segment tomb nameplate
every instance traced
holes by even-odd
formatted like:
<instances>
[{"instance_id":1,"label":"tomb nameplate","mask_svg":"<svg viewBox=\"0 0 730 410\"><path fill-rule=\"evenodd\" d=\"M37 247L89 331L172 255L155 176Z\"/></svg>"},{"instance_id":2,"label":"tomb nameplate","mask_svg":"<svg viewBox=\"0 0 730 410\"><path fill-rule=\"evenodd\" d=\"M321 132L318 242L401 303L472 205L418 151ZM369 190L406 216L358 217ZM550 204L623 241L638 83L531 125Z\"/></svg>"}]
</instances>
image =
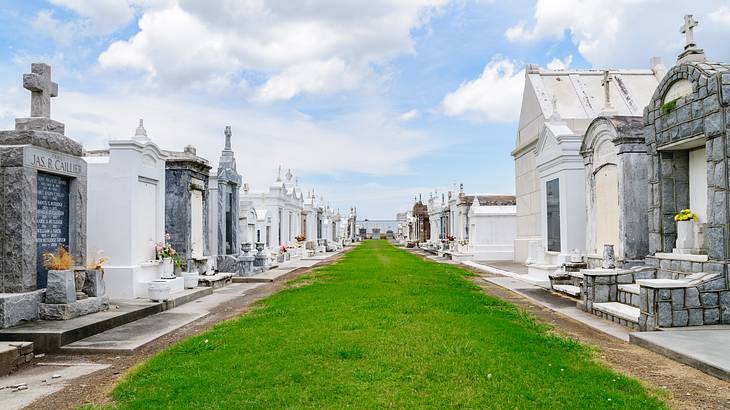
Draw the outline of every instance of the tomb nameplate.
<instances>
[{"instance_id":1,"label":"tomb nameplate","mask_svg":"<svg viewBox=\"0 0 730 410\"><path fill-rule=\"evenodd\" d=\"M74 177L86 176L86 162L80 158L35 147L26 147L23 151L23 164L28 167L34 168L40 171Z\"/></svg>"},{"instance_id":2,"label":"tomb nameplate","mask_svg":"<svg viewBox=\"0 0 730 410\"><path fill-rule=\"evenodd\" d=\"M70 180L66 177L41 172L37 174L37 251L37 288L46 288L47 282L47 270L43 265L43 253L52 252L60 246L69 247L69 190Z\"/></svg>"}]
</instances>

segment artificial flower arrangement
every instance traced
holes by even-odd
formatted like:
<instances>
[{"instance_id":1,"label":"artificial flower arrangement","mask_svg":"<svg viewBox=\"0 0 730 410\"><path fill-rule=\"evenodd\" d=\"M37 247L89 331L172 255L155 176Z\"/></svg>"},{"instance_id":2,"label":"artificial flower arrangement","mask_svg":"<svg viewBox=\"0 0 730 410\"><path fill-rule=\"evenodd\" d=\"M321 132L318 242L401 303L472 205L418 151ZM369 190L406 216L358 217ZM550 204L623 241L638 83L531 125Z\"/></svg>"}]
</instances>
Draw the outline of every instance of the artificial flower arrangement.
<instances>
[{"instance_id":1,"label":"artificial flower arrangement","mask_svg":"<svg viewBox=\"0 0 730 410\"><path fill-rule=\"evenodd\" d=\"M451 235L447 235L446 238L448 242L453 242L455 241L455 237Z\"/></svg>"},{"instance_id":2,"label":"artificial flower arrangement","mask_svg":"<svg viewBox=\"0 0 730 410\"><path fill-rule=\"evenodd\" d=\"M108 260L104 255L102 250L99 250L95 258L88 262L86 268L93 271L98 269L101 273L101 277L103 278L105 273L103 266Z\"/></svg>"},{"instance_id":3,"label":"artificial flower arrangement","mask_svg":"<svg viewBox=\"0 0 730 410\"><path fill-rule=\"evenodd\" d=\"M466 239L464 239L462 240L458 241L459 245L463 246L467 246L469 243L470 242Z\"/></svg>"},{"instance_id":4,"label":"artificial flower arrangement","mask_svg":"<svg viewBox=\"0 0 730 410\"><path fill-rule=\"evenodd\" d=\"M43 266L50 270L69 270L74 266L74 261L72 256L64 246L59 246L55 252L47 252L42 254L43 260Z\"/></svg>"},{"instance_id":5,"label":"artificial flower arrangement","mask_svg":"<svg viewBox=\"0 0 730 410\"><path fill-rule=\"evenodd\" d=\"M304 235L300 234L300 235L295 236L295 240L298 242L303 242L307 239L306 238Z\"/></svg>"},{"instance_id":6,"label":"artificial flower arrangement","mask_svg":"<svg viewBox=\"0 0 730 410\"><path fill-rule=\"evenodd\" d=\"M169 242L171 237L169 233L165 233L165 243L159 242L155 244L156 259L163 260L167 258L172 259L177 266L180 267L180 260L178 255L176 251Z\"/></svg>"},{"instance_id":7,"label":"artificial flower arrangement","mask_svg":"<svg viewBox=\"0 0 730 410\"><path fill-rule=\"evenodd\" d=\"M678 213L674 216L674 220L679 222L680 221L696 221L699 217L689 209L683 209Z\"/></svg>"},{"instance_id":8,"label":"artificial flower arrangement","mask_svg":"<svg viewBox=\"0 0 730 410\"><path fill-rule=\"evenodd\" d=\"M288 246L286 244L282 244L279 249L280 253L286 253L288 250Z\"/></svg>"}]
</instances>

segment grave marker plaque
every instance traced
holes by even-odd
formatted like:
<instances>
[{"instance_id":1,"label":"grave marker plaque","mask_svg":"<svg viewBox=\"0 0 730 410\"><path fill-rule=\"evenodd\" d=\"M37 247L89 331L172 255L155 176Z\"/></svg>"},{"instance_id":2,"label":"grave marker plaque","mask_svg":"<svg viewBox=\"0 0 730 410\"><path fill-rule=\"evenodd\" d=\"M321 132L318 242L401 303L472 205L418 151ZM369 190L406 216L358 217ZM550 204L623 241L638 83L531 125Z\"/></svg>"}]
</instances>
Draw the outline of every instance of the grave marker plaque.
<instances>
[{"instance_id":1,"label":"grave marker plaque","mask_svg":"<svg viewBox=\"0 0 730 410\"><path fill-rule=\"evenodd\" d=\"M69 248L69 178L40 172L37 175L37 250L37 287L41 289L47 286L47 270L43 265L43 253L55 251L60 245Z\"/></svg>"}]
</instances>

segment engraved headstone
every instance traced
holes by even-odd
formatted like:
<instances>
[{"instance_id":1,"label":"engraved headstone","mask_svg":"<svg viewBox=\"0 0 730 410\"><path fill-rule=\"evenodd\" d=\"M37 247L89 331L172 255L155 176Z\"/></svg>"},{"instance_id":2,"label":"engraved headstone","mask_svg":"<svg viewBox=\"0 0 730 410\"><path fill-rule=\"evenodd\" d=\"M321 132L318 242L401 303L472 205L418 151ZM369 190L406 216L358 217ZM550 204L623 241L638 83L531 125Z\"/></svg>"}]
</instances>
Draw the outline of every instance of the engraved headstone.
<instances>
[{"instance_id":1,"label":"engraved headstone","mask_svg":"<svg viewBox=\"0 0 730 410\"><path fill-rule=\"evenodd\" d=\"M75 261L85 263L86 246L86 164L81 158L83 149L79 143L65 136L63 124L51 119L50 99L58 94L58 86L51 79L51 69L47 64L31 64L31 73L23 76L23 86L31 92L31 117L16 119L15 130L0 131L0 166L3 177L0 181L0 206L3 210L3 216L0 220L0 240L3 244L4 257L0 259L0 328L12 326L22 321L37 319L43 293L36 291L47 286L47 272L42 263L42 254L61 246L65 246Z\"/></svg>"}]
</instances>

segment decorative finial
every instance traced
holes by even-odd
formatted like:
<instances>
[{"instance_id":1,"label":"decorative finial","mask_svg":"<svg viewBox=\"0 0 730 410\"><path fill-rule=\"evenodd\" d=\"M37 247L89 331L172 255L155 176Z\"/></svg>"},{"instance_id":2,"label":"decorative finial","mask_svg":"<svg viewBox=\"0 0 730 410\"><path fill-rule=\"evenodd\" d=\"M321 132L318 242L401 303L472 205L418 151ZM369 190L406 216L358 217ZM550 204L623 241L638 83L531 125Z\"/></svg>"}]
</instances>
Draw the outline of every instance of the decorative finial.
<instances>
[{"instance_id":1,"label":"decorative finial","mask_svg":"<svg viewBox=\"0 0 730 410\"><path fill-rule=\"evenodd\" d=\"M232 134L231 130L231 126L226 126L224 131L225 139L225 148L223 148L227 151L231 151L231 138Z\"/></svg>"},{"instance_id":2,"label":"decorative finial","mask_svg":"<svg viewBox=\"0 0 730 410\"><path fill-rule=\"evenodd\" d=\"M147 142L151 140L148 137L146 129L144 127L143 123L143 119L139 119L139 124L135 131L135 134L133 139L140 142Z\"/></svg>"},{"instance_id":3,"label":"decorative finial","mask_svg":"<svg viewBox=\"0 0 730 410\"><path fill-rule=\"evenodd\" d=\"M278 169L277 182L281 182L281 168L282 168L280 164L278 167Z\"/></svg>"},{"instance_id":4,"label":"decorative finial","mask_svg":"<svg viewBox=\"0 0 730 410\"><path fill-rule=\"evenodd\" d=\"M292 175L290 167L287 171L286 175L285 175L287 182L290 182L293 177L293 173Z\"/></svg>"},{"instance_id":5,"label":"decorative finial","mask_svg":"<svg viewBox=\"0 0 730 410\"><path fill-rule=\"evenodd\" d=\"M552 95L551 100L552 112L550 118L551 121L557 121L561 119L560 115L558 111L557 104L558 99L556 95Z\"/></svg>"}]
</instances>

